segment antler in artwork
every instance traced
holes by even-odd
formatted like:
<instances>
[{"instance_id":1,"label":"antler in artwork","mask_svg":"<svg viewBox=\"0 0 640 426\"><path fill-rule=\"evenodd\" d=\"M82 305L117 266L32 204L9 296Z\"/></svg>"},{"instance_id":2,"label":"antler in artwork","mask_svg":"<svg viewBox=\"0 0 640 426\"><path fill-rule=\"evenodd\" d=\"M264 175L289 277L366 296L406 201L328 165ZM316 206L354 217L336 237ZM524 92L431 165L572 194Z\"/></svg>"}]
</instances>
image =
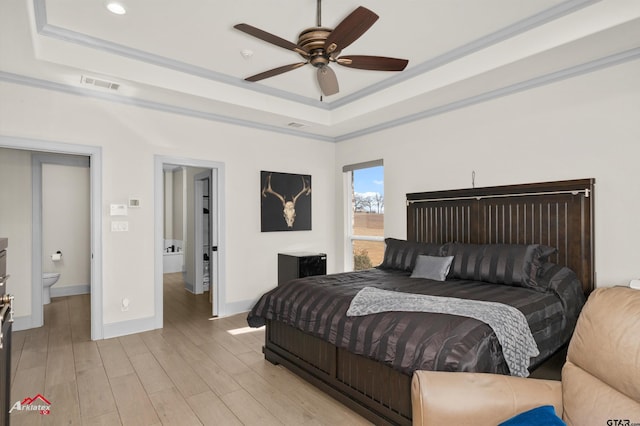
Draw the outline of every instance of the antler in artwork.
<instances>
[{"instance_id":1,"label":"antler in artwork","mask_svg":"<svg viewBox=\"0 0 640 426\"><path fill-rule=\"evenodd\" d=\"M300 196L305 195L309 195L311 192L311 187L307 183L305 179L301 176L303 186L300 192L294 196L293 196L291 201L287 201L284 196L274 191L271 186L271 173L267 177L266 184L262 191L262 196L266 198L267 194L271 194L280 200L283 206L283 216L289 228L292 228L296 217L295 205Z\"/></svg>"}]
</instances>

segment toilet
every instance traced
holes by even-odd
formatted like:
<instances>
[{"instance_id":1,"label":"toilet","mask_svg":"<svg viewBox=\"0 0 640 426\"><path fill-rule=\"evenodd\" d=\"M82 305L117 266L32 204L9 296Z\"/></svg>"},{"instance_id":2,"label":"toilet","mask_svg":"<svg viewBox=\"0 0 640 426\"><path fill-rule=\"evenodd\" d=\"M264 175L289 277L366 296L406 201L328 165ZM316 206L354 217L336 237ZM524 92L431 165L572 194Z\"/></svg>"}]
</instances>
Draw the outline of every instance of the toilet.
<instances>
[{"instance_id":1,"label":"toilet","mask_svg":"<svg viewBox=\"0 0 640 426\"><path fill-rule=\"evenodd\" d=\"M51 286L55 284L60 278L60 273L54 272L50 273L43 273L42 283L43 287L43 304L48 304L51 302L50 291Z\"/></svg>"}]
</instances>

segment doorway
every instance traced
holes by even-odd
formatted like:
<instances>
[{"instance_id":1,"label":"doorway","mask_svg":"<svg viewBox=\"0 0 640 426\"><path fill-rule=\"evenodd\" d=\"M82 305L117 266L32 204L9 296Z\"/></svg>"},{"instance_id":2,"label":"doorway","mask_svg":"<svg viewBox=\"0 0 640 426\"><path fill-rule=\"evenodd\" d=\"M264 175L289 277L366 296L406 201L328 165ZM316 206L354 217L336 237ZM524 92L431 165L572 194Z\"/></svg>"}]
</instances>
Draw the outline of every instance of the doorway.
<instances>
[{"instance_id":1,"label":"doorway","mask_svg":"<svg viewBox=\"0 0 640 426\"><path fill-rule=\"evenodd\" d=\"M163 296L163 283L167 245L167 228L171 226L184 230L181 241L184 255L184 277L185 287L190 293L201 294L209 289L209 300L211 304L211 316L221 315L224 310L224 277L223 256L224 218L221 200L224 200L224 163L171 157L155 156L155 169L156 195L155 199L156 225L156 280L155 295L157 328L162 328L164 303ZM182 187L185 195L174 197L183 200L184 205L170 208L167 204L167 170L177 171L181 176L174 184ZM176 212L175 216L179 216L183 211L184 224L172 219L173 224L169 225L167 220L169 215L173 215L172 210ZM174 237L180 232L173 232Z\"/></svg>"},{"instance_id":2,"label":"doorway","mask_svg":"<svg viewBox=\"0 0 640 426\"><path fill-rule=\"evenodd\" d=\"M91 339L96 341L104 337L103 322L102 291L102 222L101 207L102 167L101 148L93 146L75 145L34 139L0 136L0 147L34 152L34 154L44 154L68 155L89 158L90 238L89 246L90 268L91 329ZM31 246L31 315L15 319L14 330L20 330L41 327L43 323L42 263L43 265L41 208L38 194L32 190L33 226Z\"/></svg>"},{"instance_id":3,"label":"doorway","mask_svg":"<svg viewBox=\"0 0 640 426\"><path fill-rule=\"evenodd\" d=\"M33 248L40 248L42 261L39 272L34 277L49 276L53 285L43 289L42 304L51 303L51 297L70 296L90 293L91 288L90 213L90 180L89 176L90 160L88 156L44 153L37 152L31 155L33 200L32 207L33 228L36 232L33 239L40 242ZM34 271L39 265L33 265Z\"/></svg>"}]
</instances>

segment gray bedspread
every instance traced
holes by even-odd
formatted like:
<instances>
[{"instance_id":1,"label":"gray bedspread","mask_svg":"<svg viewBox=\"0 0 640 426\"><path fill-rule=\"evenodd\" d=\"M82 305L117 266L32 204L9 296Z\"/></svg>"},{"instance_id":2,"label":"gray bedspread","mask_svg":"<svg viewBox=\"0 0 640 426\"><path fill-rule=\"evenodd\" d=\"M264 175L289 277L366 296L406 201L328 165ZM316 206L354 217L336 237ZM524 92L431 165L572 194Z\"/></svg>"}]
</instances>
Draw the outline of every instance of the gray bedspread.
<instances>
[{"instance_id":1,"label":"gray bedspread","mask_svg":"<svg viewBox=\"0 0 640 426\"><path fill-rule=\"evenodd\" d=\"M502 347L503 355L512 375L526 377L530 374L528 370L531 358L539 355L539 351L532 335L525 316L517 309L501 303L447 297L412 294L378 289L370 287L366 287L357 293L351 302L346 316L359 316L375 314L386 312L424 312L449 314L473 318L488 324L493 330Z\"/></svg>"}]
</instances>

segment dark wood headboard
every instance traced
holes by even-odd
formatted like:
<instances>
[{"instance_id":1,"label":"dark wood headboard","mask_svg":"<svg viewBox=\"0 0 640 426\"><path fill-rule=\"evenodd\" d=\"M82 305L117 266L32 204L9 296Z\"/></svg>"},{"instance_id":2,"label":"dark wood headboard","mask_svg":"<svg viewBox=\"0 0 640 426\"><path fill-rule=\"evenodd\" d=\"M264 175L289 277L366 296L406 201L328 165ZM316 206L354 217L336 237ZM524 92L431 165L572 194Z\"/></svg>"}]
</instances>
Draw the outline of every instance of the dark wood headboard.
<instances>
[{"instance_id":1,"label":"dark wood headboard","mask_svg":"<svg viewBox=\"0 0 640 426\"><path fill-rule=\"evenodd\" d=\"M543 244L557 248L558 252L549 261L572 268L581 280L584 292L588 295L595 287L594 232L593 212L595 179L574 180L477 188L414 193L407 194L407 239L411 241L445 243L450 241L481 244Z\"/></svg>"}]
</instances>

